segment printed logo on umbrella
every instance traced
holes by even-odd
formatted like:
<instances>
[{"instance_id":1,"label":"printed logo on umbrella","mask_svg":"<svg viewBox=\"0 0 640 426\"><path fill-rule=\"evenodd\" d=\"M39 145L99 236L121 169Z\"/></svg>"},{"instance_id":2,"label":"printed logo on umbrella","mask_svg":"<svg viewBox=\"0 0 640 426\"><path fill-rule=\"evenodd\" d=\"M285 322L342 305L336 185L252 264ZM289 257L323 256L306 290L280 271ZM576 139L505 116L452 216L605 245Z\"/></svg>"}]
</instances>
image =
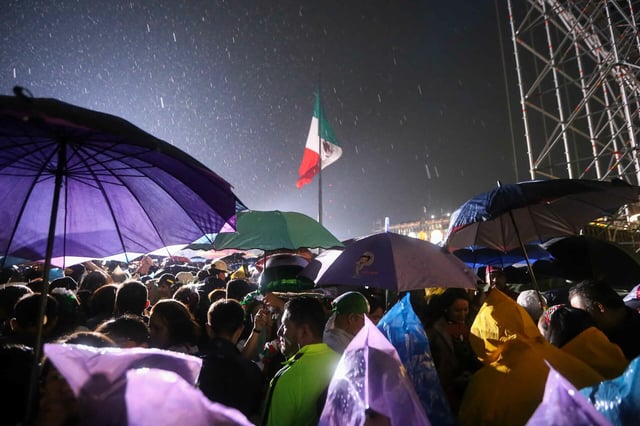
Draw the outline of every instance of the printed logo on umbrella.
<instances>
[{"instance_id":1,"label":"printed logo on umbrella","mask_svg":"<svg viewBox=\"0 0 640 426\"><path fill-rule=\"evenodd\" d=\"M362 270L363 267L373 265L375 258L373 253L368 251L363 253L358 259L355 263L355 277L359 277L361 273L366 274L368 272ZM369 274L376 274L376 272L369 272Z\"/></svg>"}]
</instances>

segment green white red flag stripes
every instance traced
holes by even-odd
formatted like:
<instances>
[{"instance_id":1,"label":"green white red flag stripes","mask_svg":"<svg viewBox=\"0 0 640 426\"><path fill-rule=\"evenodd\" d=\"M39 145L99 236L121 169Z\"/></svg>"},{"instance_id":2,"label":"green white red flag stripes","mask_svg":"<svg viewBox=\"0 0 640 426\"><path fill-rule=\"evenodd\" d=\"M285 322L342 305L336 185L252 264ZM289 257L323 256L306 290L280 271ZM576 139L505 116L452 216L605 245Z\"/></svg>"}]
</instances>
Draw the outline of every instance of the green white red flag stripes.
<instances>
[{"instance_id":1,"label":"green white red flag stripes","mask_svg":"<svg viewBox=\"0 0 640 426\"><path fill-rule=\"evenodd\" d=\"M335 162L342 154L342 149L339 145L332 129L325 117L325 115L321 105L319 93L315 93L315 108L308 135L302 160L298 171L299 177L296 185L299 189L304 185L310 183L315 175L320 171L320 161L319 146L321 150L322 159L321 164L323 169Z\"/></svg>"}]
</instances>

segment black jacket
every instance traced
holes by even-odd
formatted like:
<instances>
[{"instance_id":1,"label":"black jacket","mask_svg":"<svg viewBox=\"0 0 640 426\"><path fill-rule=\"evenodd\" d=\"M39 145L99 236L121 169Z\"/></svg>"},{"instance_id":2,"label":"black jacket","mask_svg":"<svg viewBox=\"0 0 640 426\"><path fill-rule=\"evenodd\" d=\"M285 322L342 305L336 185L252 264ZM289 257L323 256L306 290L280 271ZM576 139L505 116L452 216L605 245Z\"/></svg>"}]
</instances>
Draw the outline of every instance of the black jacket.
<instances>
[{"instance_id":1,"label":"black jacket","mask_svg":"<svg viewBox=\"0 0 640 426\"><path fill-rule=\"evenodd\" d=\"M203 364L199 379L199 386L203 393L211 400L239 410L249 418L259 414L262 401L266 387L266 380L259 367L253 362L244 358L233 343L227 340L215 337L210 343L208 349L203 357Z\"/></svg>"}]
</instances>

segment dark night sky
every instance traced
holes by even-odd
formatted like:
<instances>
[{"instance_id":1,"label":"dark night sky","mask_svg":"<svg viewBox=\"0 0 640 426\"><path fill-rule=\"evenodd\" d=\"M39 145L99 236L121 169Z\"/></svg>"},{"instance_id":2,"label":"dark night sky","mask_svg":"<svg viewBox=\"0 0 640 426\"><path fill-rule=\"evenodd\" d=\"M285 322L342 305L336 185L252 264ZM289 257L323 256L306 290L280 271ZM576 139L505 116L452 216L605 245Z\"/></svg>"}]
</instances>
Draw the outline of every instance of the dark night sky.
<instances>
[{"instance_id":1,"label":"dark night sky","mask_svg":"<svg viewBox=\"0 0 640 426\"><path fill-rule=\"evenodd\" d=\"M78 105L118 115L191 154L233 184L240 199L252 209L294 210L317 216L317 182L296 190L295 183L313 109L313 93L320 73L324 108L344 151L342 158L324 170L324 224L341 239L364 235L388 215L392 224L421 218L424 212L438 216L454 209L466 199L495 185L496 180L516 181L495 5L488 1L435 0L271 1L152 0L146 1L31 1L4 1L0 21L0 72L3 94L10 94L14 85L26 86L36 97L52 97ZM503 34L518 155L524 157L509 34ZM506 32L508 24L501 9L501 26Z\"/></svg>"}]
</instances>

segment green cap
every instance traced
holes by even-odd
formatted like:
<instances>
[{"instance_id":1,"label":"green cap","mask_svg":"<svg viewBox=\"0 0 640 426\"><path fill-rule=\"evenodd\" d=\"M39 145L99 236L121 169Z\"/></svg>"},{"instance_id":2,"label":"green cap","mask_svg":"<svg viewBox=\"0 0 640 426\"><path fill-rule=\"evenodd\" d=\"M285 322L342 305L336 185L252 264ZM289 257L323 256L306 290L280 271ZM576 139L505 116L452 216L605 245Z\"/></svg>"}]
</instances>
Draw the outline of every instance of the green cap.
<instances>
[{"instance_id":1,"label":"green cap","mask_svg":"<svg viewBox=\"0 0 640 426\"><path fill-rule=\"evenodd\" d=\"M343 294L334 299L332 303L332 310L338 314L353 314L368 313L370 309L368 301L364 295L355 291L351 291Z\"/></svg>"}]
</instances>

